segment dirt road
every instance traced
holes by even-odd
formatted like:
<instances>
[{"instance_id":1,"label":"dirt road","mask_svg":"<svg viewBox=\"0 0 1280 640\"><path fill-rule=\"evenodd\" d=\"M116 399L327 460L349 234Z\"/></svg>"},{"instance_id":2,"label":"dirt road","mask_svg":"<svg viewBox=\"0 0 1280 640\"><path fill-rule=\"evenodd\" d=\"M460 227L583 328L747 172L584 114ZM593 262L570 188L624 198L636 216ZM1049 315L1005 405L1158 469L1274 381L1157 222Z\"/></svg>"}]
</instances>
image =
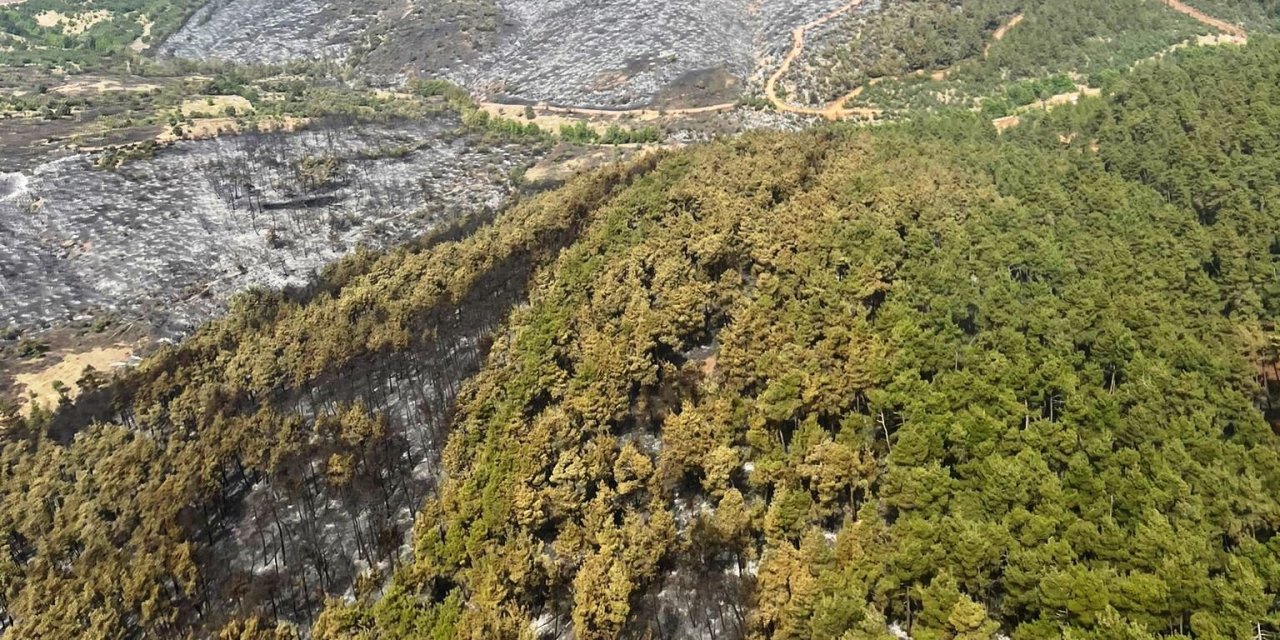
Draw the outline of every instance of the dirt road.
<instances>
[{"instance_id":1,"label":"dirt road","mask_svg":"<svg viewBox=\"0 0 1280 640\"><path fill-rule=\"evenodd\" d=\"M865 0L850 0L850 2L792 30L792 46L765 82L765 96L778 111L806 115L818 116L831 120L837 120L853 116L874 118L881 114L883 110L866 107L844 107L847 102L860 96L867 88L885 78L875 78L844 95L820 107L796 105L778 95L778 84L804 51L808 32L844 15L862 4ZM729 111L736 107L736 103L729 102L701 107L677 109L634 109L618 110L562 107L543 104L533 105L534 112L539 115L582 116L613 119L627 118L645 121L666 117L675 117ZM1227 42L1242 43L1247 40L1247 35L1242 27L1210 16L1178 0L1159 0L1169 7L1223 33ZM983 58L988 57L992 46L1003 38L1026 17L1019 13L1011 17L992 34L992 40L983 47ZM480 106L491 113L501 113L514 109L524 109L523 105L489 102L483 102ZM1052 98L1044 102L1054 103L1058 97L1068 101L1079 98L1083 92L1077 91ZM934 71L930 76L937 80L944 80L949 74L949 69ZM755 0L752 6L758 8L759 0ZM1011 116L1008 120L1017 120Z\"/></svg>"},{"instance_id":2,"label":"dirt road","mask_svg":"<svg viewBox=\"0 0 1280 640\"><path fill-rule=\"evenodd\" d=\"M871 86L884 79L884 77L873 78L865 84L819 108L807 107L791 104L777 95L777 84L789 69L791 64L800 56L804 49L806 32L840 16L859 5L863 0L855 0L809 23L796 28L793 32L793 47L783 60L778 69L769 77L765 88L766 96L775 107L782 111L821 116L830 120L836 120L851 116L866 117L875 117L881 114L883 110L866 107L844 107L846 103L862 94L867 86ZM1020 13L1013 16L994 32L992 41L987 44L983 51L984 58L988 55L991 45L996 41L1003 39L1007 33L1024 19L1024 15ZM948 69L933 71L930 75L934 80L944 80L950 74ZM914 75L925 75L926 71L920 70Z\"/></svg>"},{"instance_id":3,"label":"dirt road","mask_svg":"<svg viewBox=\"0 0 1280 640\"><path fill-rule=\"evenodd\" d=\"M879 114L879 110L869 109L844 109L845 102L861 94L863 87L858 87L848 94L828 103L821 108L817 108L794 105L779 96L777 92L777 84L790 68L791 64L803 53L807 32L847 13L861 4L864 0L854 0L829 12L810 22L795 28L792 32L793 45L774 72L766 81L765 92L767 99L780 111L810 115L817 115L832 120L857 113L874 116Z\"/></svg>"},{"instance_id":4,"label":"dirt road","mask_svg":"<svg viewBox=\"0 0 1280 640\"><path fill-rule=\"evenodd\" d=\"M1242 27L1208 15L1178 0L1160 0L1174 10L1189 16L1201 23L1214 28L1225 34L1243 40L1247 40L1247 34Z\"/></svg>"},{"instance_id":5,"label":"dirt road","mask_svg":"<svg viewBox=\"0 0 1280 640\"><path fill-rule=\"evenodd\" d=\"M1021 23L1026 16L1022 13L1017 13L999 27L993 34L992 40L985 45L983 51L983 58L987 58L993 45L1004 38L1011 29Z\"/></svg>"}]
</instances>

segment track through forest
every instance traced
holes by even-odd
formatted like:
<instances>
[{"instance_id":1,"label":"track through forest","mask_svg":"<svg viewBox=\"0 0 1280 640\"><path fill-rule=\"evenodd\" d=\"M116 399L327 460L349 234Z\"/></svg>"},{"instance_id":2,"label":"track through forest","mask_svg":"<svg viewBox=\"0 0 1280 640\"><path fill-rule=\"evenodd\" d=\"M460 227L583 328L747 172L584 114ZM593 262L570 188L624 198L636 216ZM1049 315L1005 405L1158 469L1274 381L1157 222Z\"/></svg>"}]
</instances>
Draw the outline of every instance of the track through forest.
<instances>
[{"instance_id":1,"label":"track through forest","mask_svg":"<svg viewBox=\"0 0 1280 640\"><path fill-rule=\"evenodd\" d=\"M1024 13L1019 12L1013 16L999 27L993 34L992 40L985 45L983 51L983 55L984 59L988 58L991 49L994 44L1004 38L1011 29L1021 23L1025 17Z\"/></svg>"},{"instance_id":2,"label":"track through forest","mask_svg":"<svg viewBox=\"0 0 1280 640\"><path fill-rule=\"evenodd\" d=\"M851 116L866 117L874 117L881 114L883 110L866 107L844 107L846 103L862 94L866 87L873 85L884 79L883 77L875 78L819 108L799 106L786 101L777 94L777 84L789 69L791 64L803 53L807 32L832 20L861 4L863 0L855 0L811 22L796 28L793 32L793 47L766 83L765 92L770 102L781 111L811 115L818 115L830 120L836 120ZM992 41L985 46L983 54L985 58L994 42L1001 40L1010 30L1024 19L1024 14L1018 13L1003 24L994 32ZM948 69L933 72L934 79L944 80L949 73ZM923 75L925 71L918 71L915 75Z\"/></svg>"},{"instance_id":3,"label":"track through forest","mask_svg":"<svg viewBox=\"0 0 1280 640\"><path fill-rule=\"evenodd\" d=\"M1242 27L1211 16L1178 0L1159 0L1165 5L1198 21L1219 31L1222 37L1201 37L1177 44L1137 63L1138 64L1162 57L1173 50L1195 44L1213 45L1226 44L1247 44L1248 34ZM1032 104L1032 108L1050 108L1061 104L1074 103L1084 96L1098 95L1099 90L1079 85L1076 91L1055 95ZM1021 123L1021 116L1015 114L994 119L992 122L999 132L1017 126Z\"/></svg>"},{"instance_id":4,"label":"track through forest","mask_svg":"<svg viewBox=\"0 0 1280 640\"><path fill-rule=\"evenodd\" d=\"M885 78L875 78L819 108L797 105L778 95L778 84L805 49L808 32L844 15L862 4L864 0L851 1L819 17L792 30L792 47L766 81L764 90L767 99L779 111L804 115L819 116L829 120L838 120L852 116L863 117L877 117L883 110L869 107L844 107L847 102L860 96L869 87ZM666 109L643 108L618 110L566 107L543 104L532 105L536 113L648 120L664 117L674 117L729 111L737 107L737 102L726 102L701 107ZM1211 16L1178 0L1159 0L1165 5L1219 31L1230 38L1230 42L1245 43L1248 36L1242 27ZM1009 31L1025 19L1024 13L1017 13L996 29L983 51L983 58L988 57L992 46L1006 36ZM480 105L487 110L498 111L504 108L524 107L518 103L484 102ZM936 80L946 79L951 69L943 69L932 73ZM1072 94L1063 94L1044 102L1052 103L1054 99L1067 97ZM999 120L1013 119L1017 116L1010 116Z\"/></svg>"},{"instance_id":5,"label":"track through forest","mask_svg":"<svg viewBox=\"0 0 1280 640\"><path fill-rule=\"evenodd\" d=\"M795 28L792 32L793 42L791 50L786 54L776 70L767 79L765 89L767 99L780 111L810 115L817 115L834 120L846 115L852 115L853 112L843 109L843 105L847 100L855 97L861 93L863 87L856 88L849 94L833 101L820 108L805 107L792 104L779 96L777 92L777 84L790 68L791 64L802 54L805 46L807 32L843 15L862 4L863 0L854 0L810 22ZM877 115L879 110L857 109L869 115Z\"/></svg>"}]
</instances>

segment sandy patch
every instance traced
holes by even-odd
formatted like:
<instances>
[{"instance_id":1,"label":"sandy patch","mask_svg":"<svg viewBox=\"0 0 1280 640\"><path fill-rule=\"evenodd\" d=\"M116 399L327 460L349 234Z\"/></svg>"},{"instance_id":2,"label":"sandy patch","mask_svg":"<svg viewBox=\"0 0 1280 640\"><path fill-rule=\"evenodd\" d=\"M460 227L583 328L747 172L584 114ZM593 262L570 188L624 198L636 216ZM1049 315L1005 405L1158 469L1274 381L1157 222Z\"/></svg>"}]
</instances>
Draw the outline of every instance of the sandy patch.
<instances>
[{"instance_id":1,"label":"sandy patch","mask_svg":"<svg viewBox=\"0 0 1280 640\"><path fill-rule=\"evenodd\" d=\"M149 92L160 89L160 85L144 83L127 85L112 79L103 79L95 81L80 81L68 83L49 90L62 95L70 95L77 96L93 94L98 94L117 91L138 92Z\"/></svg>"},{"instance_id":2,"label":"sandy patch","mask_svg":"<svg viewBox=\"0 0 1280 640\"><path fill-rule=\"evenodd\" d=\"M664 149L677 149L684 146L678 143L659 145L643 145L631 144L605 148L596 148L583 152L576 152L567 157L554 152L541 160L527 170L523 176L530 183L555 182L569 179L578 173L595 169L614 162L633 160Z\"/></svg>"},{"instance_id":3,"label":"sandy patch","mask_svg":"<svg viewBox=\"0 0 1280 640\"><path fill-rule=\"evenodd\" d=\"M68 35L79 35L97 23L111 19L111 11L101 10L81 13L70 16L52 10L48 10L34 16L39 27L52 28L61 25L64 33Z\"/></svg>"},{"instance_id":4,"label":"sandy patch","mask_svg":"<svg viewBox=\"0 0 1280 640\"><path fill-rule=\"evenodd\" d=\"M381 100L413 100L417 98L414 95L406 92L393 91L384 89L377 89L373 92L375 97Z\"/></svg>"},{"instance_id":5,"label":"sandy patch","mask_svg":"<svg viewBox=\"0 0 1280 640\"><path fill-rule=\"evenodd\" d=\"M1014 115L994 119L992 122L999 133L1017 126L1021 123L1021 117Z\"/></svg>"},{"instance_id":6,"label":"sandy patch","mask_svg":"<svg viewBox=\"0 0 1280 640\"><path fill-rule=\"evenodd\" d=\"M1003 39L1011 29L1019 24L1025 19L1025 15L1020 12L1013 16L999 27L993 34L992 40L985 44L983 50L983 59L988 58L991 50L995 43Z\"/></svg>"},{"instance_id":7,"label":"sandy patch","mask_svg":"<svg viewBox=\"0 0 1280 640\"><path fill-rule=\"evenodd\" d=\"M57 25L66 18L64 15L55 11L50 10L41 13L35 16L35 19L38 25L44 28L51 28Z\"/></svg>"},{"instance_id":8,"label":"sandy patch","mask_svg":"<svg viewBox=\"0 0 1280 640\"><path fill-rule=\"evenodd\" d=\"M65 385L67 395L73 399L81 392L76 383L88 365L99 371L108 374L114 369L126 365L133 352L132 348L126 345L109 346L80 352L66 352L45 356L53 363L34 372L15 374L14 381L20 396L20 410L23 415L29 415L33 407L37 405L51 408L57 405L59 398L54 383L59 382ZM34 405L31 399L34 394Z\"/></svg>"},{"instance_id":9,"label":"sandy patch","mask_svg":"<svg viewBox=\"0 0 1280 640\"><path fill-rule=\"evenodd\" d=\"M186 117L220 117L225 115L227 107L233 107L237 114L249 114L255 111L251 102L242 96L208 96L208 97L193 99L184 101L180 108L181 116Z\"/></svg>"},{"instance_id":10,"label":"sandy patch","mask_svg":"<svg viewBox=\"0 0 1280 640\"><path fill-rule=\"evenodd\" d=\"M1174 10L1189 16L1203 24L1214 28L1225 34L1238 38L1242 40L1247 39L1247 34L1242 27L1210 16L1178 0L1161 0L1168 6Z\"/></svg>"},{"instance_id":11,"label":"sandy patch","mask_svg":"<svg viewBox=\"0 0 1280 640\"><path fill-rule=\"evenodd\" d=\"M183 140L196 140L209 139L221 136L241 133L240 124L234 117L196 119L193 123L181 125L181 135L175 135L172 129L167 129L157 136L156 141L165 144ZM287 116L253 120L250 124L256 125L258 131L267 132L292 132L305 128L310 119Z\"/></svg>"},{"instance_id":12,"label":"sandy patch","mask_svg":"<svg viewBox=\"0 0 1280 640\"><path fill-rule=\"evenodd\" d=\"M153 23L147 16L142 16L137 20L143 29L143 34L129 45L130 49L140 53L148 49L150 45L147 41L151 34Z\"/></svg>"},{"instance_id":13,"label":"sandy patch","mask_svg":"<svg viewBox=\"0 0 1280 640\"><path fill-rule=\"evenodd\" d=\"M608 127L599 121L649 122L670 118L731 111L737 107L736 103L723 103L708 106L671 109L632 109L620 110L562 107L540 104L533 106L535 117L533 121L541 127L557 131L560 123L573 124L584 121L593 128L602 132ZM489 102L479 102L478 106L491 114L526 121L524 105Z\"/></svg>"}]
</instances>

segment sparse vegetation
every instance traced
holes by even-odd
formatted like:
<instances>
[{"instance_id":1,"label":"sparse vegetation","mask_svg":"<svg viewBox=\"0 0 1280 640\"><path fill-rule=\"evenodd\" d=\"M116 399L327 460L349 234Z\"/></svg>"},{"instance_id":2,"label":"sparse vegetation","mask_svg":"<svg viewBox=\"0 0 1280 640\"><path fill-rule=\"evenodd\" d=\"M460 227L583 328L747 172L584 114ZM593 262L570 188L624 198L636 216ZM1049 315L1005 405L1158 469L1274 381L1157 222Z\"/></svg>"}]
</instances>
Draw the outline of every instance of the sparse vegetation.
<instances>
[{"instance_id":1,"label":"sparse vegetation","mask_svg":"<svg viewBox=\"0 0 1280 640\"><path fill-rule=\"evenodd\" d=\"M0 6L0 66L16 67L30 65L46 68L62 67L83 70L103 68L124 59L133 60L138 54L129 46L140 39L155 40L175 31L190 12L200 5L199 0L97 0L90 4L73 0L26 0L20 3Z\"/></svg>"}]
</instances>

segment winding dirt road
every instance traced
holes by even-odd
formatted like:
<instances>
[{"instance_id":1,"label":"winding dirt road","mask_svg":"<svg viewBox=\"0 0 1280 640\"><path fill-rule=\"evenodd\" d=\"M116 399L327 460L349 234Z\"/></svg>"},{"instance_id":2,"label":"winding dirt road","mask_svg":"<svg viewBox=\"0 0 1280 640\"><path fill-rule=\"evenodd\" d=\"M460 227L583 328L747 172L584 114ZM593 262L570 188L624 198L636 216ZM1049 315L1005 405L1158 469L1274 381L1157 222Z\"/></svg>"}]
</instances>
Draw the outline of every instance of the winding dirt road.
<instances>
[{"instance_id":1,"label":"winding dirt road","mask_svg":"<svg viewBox=\"0 0 1280 640\"><path fill-rule=\"evenodd\" d=\"M765 88L766 97L779 111L821 116L830 120L839 120L850 116L865 117L875 117L883 113L881 109L865 107L844 107L846 103L862 94L866 87L872 86L886 77L877 77L819 108L795 105L780 97L777 92L777 84L787 72L794 61L803 53L807 32L828 22L846 13L861 4L863 0L853 1L793 30L793 46L774 73L768 78ZM993 40L984 47L983 56L987 56L992 45L1001 39L1026 16L1019 12L1001 25L993 34ZM943 80L950 74L948 69L933 71L930 75L934 80ZM922 70L913 75L924 75L929 72Z\"/></svg>"},{"instance_id":2,"label":"winding dirt road","mask_svg":"<svg viewBox=\"0 0 1280 640\"><path fill-rule=\"evenodd\" d=\"M777 84L789 70L792 63L803 53L807 32L847 13L861 4L865 0L854 0L829 12L810 22L795 28L792 32L793 45L772 75L766 80L765 91L767 99L780 111L809 115L817 115L832 120L838 119L850 115L863 115L872 116L879 115L880 110L863 108L847 109L843 107L845 102L860 95L865 87L861 86L849 93L819 108L795 105L780 97L777 92Z\"/></svg>"},{"instance_id":3,"label":"winding dirt road","mask_svg":"<svg viewBox=\"0 0 1280 640\"><path fill-rule=\"evenodd\" d=\"M804 115L819 116L833 121L853 116L871 118L879 116L884 110L868 107L844 107L847 102L861 95L869 87L886 78L874 78L844 95L820 107L812 107L794 104L778 95L778 84L804 51L808 32L844 15L861 5L866 0L852 0L820 17L792 29L792 46L778 66L767 78L764 89L766 98L779 111ZM735 101L699 107L671 109L598 109L555 106L543 103L532 106L537 114L593 117L616 119L626 118L644 121L667 117L676 117L730 111L738 107ZM1248 35L1242 27L1208 15L1180 0L1158 0L1167 6L1221 32L1224 37L1216 42L1245 43ZM992 46L1003 38L1026 17L1019 13L1012 16L992 34L992 39L983 47L983 58L988 57ZM524 105L482 101L481 108L496 114L512 109L524 109ZM935 80L944 80L949 74L949 68L930 73ZM1062 98L1078 99L1083 93L1078 91L1073 94L1064 94ZM762 0L753 0L751 7L757 11ZM1011 120L1016 127L1016 115L999 120ZM926 71L918 71L915 75L924 75ZM1056 96L1045 103L1054 102Z\"/></svg>"},{"instance_id":4,"label":"winding dirt road","mask_svg":"<svg viewBox=\"0 0 1280 640\"><path fill-rule=\"evenodd\" d=\"M1202 36L1175 45L1135 64L1159 58L1174 50L1194 45L1208 46L1226 44L1246 44L1249 36L1242 27L1208 15L1178 0L1159 0L1165 5L1219 31L1220 36ZM1027 107L1027 110L1041 108L1047 109L1062 104L1073 104L1084 96L1095 96L1101 94L1098 89L1077 85L1077 91L1056 95ZM992 120L998 132L1017 126L1021 123L1021 116L1015 114Z\"/></svg>"}]
</instances>

